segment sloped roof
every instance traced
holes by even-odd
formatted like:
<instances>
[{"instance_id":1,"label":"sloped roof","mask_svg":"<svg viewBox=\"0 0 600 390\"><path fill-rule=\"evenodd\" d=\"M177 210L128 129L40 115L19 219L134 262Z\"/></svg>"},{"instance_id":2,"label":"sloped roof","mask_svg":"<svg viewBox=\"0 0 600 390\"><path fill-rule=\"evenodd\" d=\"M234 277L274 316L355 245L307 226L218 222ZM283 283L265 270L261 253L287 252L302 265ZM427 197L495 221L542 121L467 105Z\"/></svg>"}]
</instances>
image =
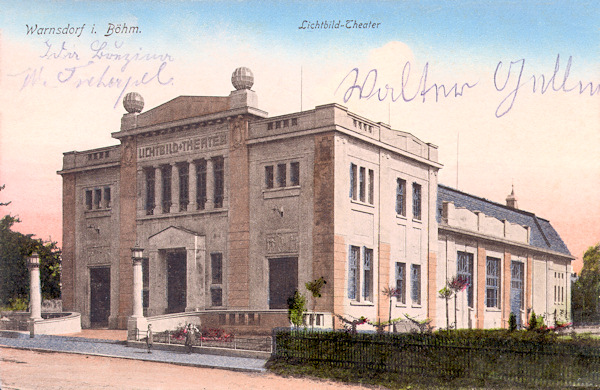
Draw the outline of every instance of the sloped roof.
<instances>
[{"instance_id":1,"label":"sloped roof","mask_svg":"<svg viewBox=\"0 0 600 390\"><path fill-rule=\"evenodd\" d=\"M572 256L570 252L558 233L552 226L548 220L538 217L533 213L522 210L510 208L502 204L496 203L440 184L438 185L437 208L437 222L441 223L442 207L444 201L453 202L455 206L465 208L471 211L479 211L488 216L493 217L499 220L506 220L510 222L531 228L530 240L529 244L533 247L556 252L566 255Z\"/></svg>"}]
</instances>

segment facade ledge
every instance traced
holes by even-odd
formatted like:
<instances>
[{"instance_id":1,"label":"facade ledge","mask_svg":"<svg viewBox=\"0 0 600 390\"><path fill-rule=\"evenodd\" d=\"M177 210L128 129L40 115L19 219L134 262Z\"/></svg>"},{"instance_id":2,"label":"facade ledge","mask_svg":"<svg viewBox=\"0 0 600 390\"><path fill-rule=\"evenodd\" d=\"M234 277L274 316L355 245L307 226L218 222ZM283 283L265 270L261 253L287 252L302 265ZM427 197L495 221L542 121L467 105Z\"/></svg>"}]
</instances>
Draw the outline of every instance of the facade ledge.
<instances>
[{"instance_id":1,"label":"facade ledge","mask_svg":"<svg viewBox=\"0 0 600 390\"><path fill-rule=\"evenodd\" d=\"M288 197L300 196L300 186L294 186L292 187L277 188L271 189L267 189L263 190L263 199L268 199Z\"/></svg>"},{"instance_id":2,"label":"facade ledge","mask_svg":"<svg viewBox=\"0 0 600 390\"><path fill-rule=\"evenodd\" d=\"M138 215L137 220L141 221L154 219L177 218L187 217L208 214L228 214L228 208L221 208L218 209L190 211L171 213L158 214L146 215L141 215L143 216Z\"/></svg>"},{"instance_id":3,"label":"facade ledge","mask_svg":"<svg viewBox=\"0 0 600 390\"><path fill-rule=\"evenodd\" d=\"M506 244L533 252L561 257L561 258L569 260L574 260L575 256L568 255L554 251L532 246L532 245L509 240L499 237L487 235L481 233L468 230L451 226L442 222L437 225L440 232L447 232L466 235L488 241L498 243Z\"/></svg>"},{"instance_id":4,"label":"facade ledge","mask_svg":"<svg viewBox=\"0 0 600 390\"><path fill-rule=\"evenodd\" d=\"M353 306L369 306L371 307L376 305L372 302L366 302L354 301L350 301L350 305Z\"/></svg>"}]
</instances>

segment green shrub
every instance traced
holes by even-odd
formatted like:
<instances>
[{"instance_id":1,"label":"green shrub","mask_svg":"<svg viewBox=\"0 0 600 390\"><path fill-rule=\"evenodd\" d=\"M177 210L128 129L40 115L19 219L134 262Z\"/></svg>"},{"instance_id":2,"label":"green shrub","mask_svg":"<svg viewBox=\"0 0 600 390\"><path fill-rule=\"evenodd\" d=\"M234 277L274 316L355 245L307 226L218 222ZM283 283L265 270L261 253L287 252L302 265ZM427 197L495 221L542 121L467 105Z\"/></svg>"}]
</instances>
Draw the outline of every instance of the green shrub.
<instances>
[{"instance_id":1,"label":"green shrub","mask_svg":"<svg viewBox=\"0 0 600 390\"><path fill-rule=\"evenodd\" d=\"M288 298L288 317L290 321L295 327L299 327L303 325L303 315L306 310L306 299L304 295L300 293L296 290L294 294Z\"/></svg>"},{"instance_id":2,"label":"green shrub","mask_svg":"<svg viewBox=\"0 0 600 390\"><path fill-rule=\"evenodd\" d=\"M517 324L516 315L512 312L511 311L509 318L509 331L512 332L516 330L517 330Z\"/></svg>"}]
</instances>

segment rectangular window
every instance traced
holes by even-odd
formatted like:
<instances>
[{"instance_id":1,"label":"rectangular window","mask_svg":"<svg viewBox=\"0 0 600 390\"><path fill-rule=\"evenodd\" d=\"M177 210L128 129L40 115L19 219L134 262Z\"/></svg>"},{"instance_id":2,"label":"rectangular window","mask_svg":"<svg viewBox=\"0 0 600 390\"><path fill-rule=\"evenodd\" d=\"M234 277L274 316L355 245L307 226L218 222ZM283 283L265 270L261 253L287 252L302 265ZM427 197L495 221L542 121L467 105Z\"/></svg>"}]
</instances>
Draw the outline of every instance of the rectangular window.
<instances>
[{"instance_id":1,"label":"rectangular window","mask_svg":"<svg viewBox=\"0 0 600 390\"><path fill-rule=\"evenodd\" d=\"M365 174L365 169L364 167L360 167L359 172L359 199L361 202L365 202L365 184L366 186L365 179L366 181Z\"/></svg>"},{"instance_id":2,"label":"rectangular window","mask_svg":"<svg viewBox=\"0 0 600 390\"><path fill-rule=\"evenodd\" d=\"M500 262L501 262L499 258L487 257L486 262L486 307L493 308L500 308Z\"/></svg>"},{"instance_id":3,"label":"rectangular window","mask_svg":"<svg viewBox=\"0 0 600 390\"><path fill-rule=\"evenodd\" d=\"M277 167L277 186L280 187L286 187L286 164L278 164Z\"/></svg>"},{"instance_id":4,"label":"rectangular window","mask_svg":"<svg viewBox=\"0 0 600 390\"><path fill-rule=\"evenodd\" d=\"M470 253L458 251L457 254L457 276L462 278L468 281L468 286L466 291L467 295L468 307L473 307L473 277L474 255Z\"/></svg>"},{"instance_id":5,"label":"rectangular window","mask_svg":"<svg viewBox=\"0 0 600 390\"><path fill-rule=\"evenodd\" d=\"M413 183L413 218L418 219L416 220L421 220L421 185L417 184L418 183Z\"/></svg>"},{"instance_id":6,"label":"rectangular window","mask_svg":"<svg viewBox=\"0 0 600 390\"><path fill-rule=\"evenodd\" d=\"M290 185L293 186L299 186L300 184L300 167L299 162L292 162L290 165Z\"/></svg>"},{"instance_id":7,"label":"rectangular window","mask_svg":"<svg viewBox=\"0 0 600 390\"><path fill-rule=\"evenodd\" d=\"M95 189L94 192L94 207L95 209L99 209L101 206L102 190L100 189Z\"/></svg>"},{"instance_id":8,"label":"rectangular window","mask_svg":"<svg viewBox=\"0 0 600 390\"><path fill-rule=\"evenodd\" d=\"M373 205L374 201L374 171L370 169L368 171L368 203Z\"/></svg>"},{"instance_id":9,"label":"rectangular window","mask_svg":"<svg viewBox=\"0 0 600 390\"><path fill-rule=\"evenodd\" d=\"M92 190L86 190L85 193L85 199L86 209L88 210L92 210L93 204L93 194Z\"/></svg>"},{"instance_id":10,"label":"rectangular window","mask_svg":"<svg viewBox=\"0 0 600 390\"><path fill-rule=\"evenodd\" d=\"M364 249L363 264L363 299L366 301L372 301L373 271L372 272L373 266L372 262L373 258L373 250L365 247Z\"/></svg>"},{"instance_id":11,"label":"rectangular window","mask_svg":"<svg viewBox=\"0 0 600 390\"><path fill-rule=\"evenodd\" d=\"M358 199L357 182L358 184L357 177L357 166L354 164L350 164L350 191L349 195L351 199L356 200Z\"/></svg>"},{"instance_id":12,"label":"rectangular window","mask_svg":"<svg viewBox=\"0 0 600 390\"><path fill-rule=\"evenodd\" d=\"M421 305L421 265L411 264L411 299L413 304Z\"/></svg>"},{"instance_id":13,"label":"rectangular window","mask_svg":"<svg viewBox=\"0 0 600 390\"><path fill-rule=\"evenodd\" d=\"M172 195L171 186L172 169L171 165L166 165L161 167L162 185L162 209L163 213L169 213L172 202L171 193Z\"/></svg>"},{"instance_id":14,"label":"rectangular window","mask_svg":"<svg viewBox=\"0 0 600 390\"><path fill-rule=\"evenodd\" d=\"M348 298L353 300L357 299L357 293L359 282L359 275L358 270L360 259L360 248L356 246L350 246L349 257L349 262L348 293Z\"/></svg>"},{"instance_id":15,"label":"rectangular window","mask_svg":"<svg viewBox=\"0 0 600 390\"><path fill-rule=\"evenodd\" d=\"M104 188L103 201L104 207L108 209L109 208L111 208L111 189L110 187L106 187Z\"/></svg>"},{"instance_id":16,"label":"rectangular window","mask_svg":"<svg viewBox=\"0 0 600 390\"><path fill-rule=\"evenodd\" d=\"M524 263L516 261L511 261L511 289L516 291L520 300L518 303L520 308L523 309L524 307ZM511 291L511 296L513 295ZM512 296L511 299L512 302Z\"/></svg>"},{"instance_id":17,"label":"rectangular window","mask_svg":"<svg viewBox=\"0 0 600 390\"><path fill-rule=\"evenodd\" d=\"M224 160L223 156L213 157L214 186L214 208L222 208L224 200Z\"/></svg>"},{"instance_id":18,"label":"rectangular window","mask_svg":"<svg viewBox=\"0 0 600 390\"><path fill-rule=\"evenodd\" d=\"M207 195L207 161L203 159L196 162L196 176L197 174L196 183L197 190L196 197L197 208L200 210L204 210L206 205Z\"/></svg>"},{"instance_id":19,"label":"rectangular window","mask_svg":"<svg viewBox=\"0 0 600 390\"><path fill-rule=\"evenodd\" d=\"M396 214L403 216L406 216L406 181L398 178L397 180L396 197Z\"/></svg>"},{"instance_id":20,"label":"rectangular window","mask_svg":"<svg viewBox=\"0 0 600 390\"><path fill-rule=\"evenodd\" d=\"M211 253L211 272L212 276L211 280L212 284L221 284L222 282L222 253Z\"/></svg>"},{"instance_id":21,"label":"rectangular window","mask_svg":"<svg viewBox=\"0 0 600 390\"><path fill-rule=\"evenodd\" d=\"M179 205L180 211L186 211L189 203L189 166L186 162L182 164L178 165L179 183Z\"/></svg>"},{"instance_id":22,"label":"rectangular window","mask_svg":"<svg viewBox=\"0 0 600 390\"><path fill-rule=\"evenodd\" d=\"M155 207L155 171L153 168L145 169L146 189L146 197L145 207L147 215L152 215Z\"/></svg>"},{"instance_id":23,"label":"rectangular window","mask_svg":"<svg viewBox=\"0 0 600 390\"><path fill-rule=\"evenodd\" d=\"M211 286L210 293L211 291L211 305L214 306L222 306L222 288L220 287L215 286Z\"/></svg>"},{"instance_id":24,"label":"rectangular window","mask_svg":"<svg viewBox=\"0 0 600 390\"><path fill-rule=\"evenodd\" d=\"M274 187L274 175L273 166L265 166L265 188L270 189Z\"/></svg>"},{"instance_id":25,"label":"rectangular window","mask_svg":"<svg viewBox=\"0 0 600 390\"><path fill-rule=\"evenodd\" d=\"M402 304L406 304L406 264L401 262L396 262L396 294L397 302Z\"/></svg>"}]
</instances>

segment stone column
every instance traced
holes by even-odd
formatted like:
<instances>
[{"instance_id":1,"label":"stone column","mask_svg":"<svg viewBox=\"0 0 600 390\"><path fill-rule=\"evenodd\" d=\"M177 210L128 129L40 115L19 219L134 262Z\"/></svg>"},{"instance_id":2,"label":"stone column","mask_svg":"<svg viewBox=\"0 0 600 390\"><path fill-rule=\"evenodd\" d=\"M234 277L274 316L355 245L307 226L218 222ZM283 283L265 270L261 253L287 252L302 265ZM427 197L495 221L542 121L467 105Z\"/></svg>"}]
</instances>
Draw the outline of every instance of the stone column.
<instances>
[{"instance_id":1,"label":"stone column","mask_svg":"<svg viewBox=\"0 0 600 390\"><path fill-rule=\"evenodd\" d=\"M142 299L143 281L142 262L142 258L134 258L133 261L133 313L132 317L143 317L143 308Z\"/></svg>"},{"instance_id":2,"label":"stone column","mask_svg":"<svg viewBox=\"0 0 600 390\"><path fill-rule=\"evenodd\" d=\"M138 340L145 335L145 331L147 328L147 323L146 319L143 315L142 297L143 281L142 271L143 249L136 246L135 248L131 248L131 256L133 268L133 278L132 282L133 286L132 291L132 299L133 313L128 319L127 325L128 333L128 340Z\"/></svg>"},{"instance_id":3,"label":"stone column","mask_svg":"<svg viewBox=\"0 0 600 390\"><path fill-rule=\"evenodd\" d=\"M154 215L163 214L162 205L162 171L160 166L155 166L155 202Z\"/></svg>"},{"instance_id":4,"label":"stone column","mask_svg":"<svg viewBox=\"0 0 600 390\"><path fill-rule=\"evenodd\" d=\"M196 165L193 160L188 160L189 168L188 172L189 176L189 198L188 211L197 211L197 176Z\"/></svg>"},{"instance_id":5,"label":"stone column","mask_svg":"<svg viewBox=\"0 0 600 390\"><path fill-rule=\"evenodd\" d=\"M171 197L172 201L171 202L170 213L174 213L179 212L180 196L180 182L179 169L175 163L171 163Z\"/></svg>"},{"instance_id":6,"label":"stone column","mask_svg":"<svg viewBox=\"0 0 600 390\"><path fill-rule=\"evenodd\" d=\"M28 265L30 273L30 317L28 325L30 333L30 337L33 338L35 334L35 323L42 320L41 313L41 294L40 281L39 260L39 256L37 253L33 253L28 259Z\"/></svg>"},{"instance_id":7,"label":"stone column","mask_svg":"<svg viewBox=\"0 0 600 390\"><path fill-rule=\"evenodd\" d=\"M210 210L214 208L214 164L212 159L208 158L206 161L206 200L205 209Z\"/></svg>"},{"instance_id":8,"label":"stone column","mask_svg":"<svg viewBox=\"0 0 600 390\"><path fill-rule=\"evenodd\" d=\"M30 319L33 321L42 319L41 312L41 294L39 262L39 255L34 252L28 260L29 264L30 276L30 308L31 312Z\"/></svg>"}]
</instances>

